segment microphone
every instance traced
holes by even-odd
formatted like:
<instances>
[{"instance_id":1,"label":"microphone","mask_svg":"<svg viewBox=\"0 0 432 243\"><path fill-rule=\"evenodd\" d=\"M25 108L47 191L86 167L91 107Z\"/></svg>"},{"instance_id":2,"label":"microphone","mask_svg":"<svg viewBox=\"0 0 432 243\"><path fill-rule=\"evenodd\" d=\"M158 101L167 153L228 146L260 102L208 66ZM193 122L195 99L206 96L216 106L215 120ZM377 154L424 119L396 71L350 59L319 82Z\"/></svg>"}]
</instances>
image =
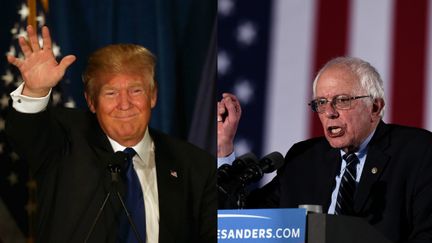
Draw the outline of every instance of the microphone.
<instances>
[{"instance_id":1,"label":"microphone","mask_svg":"<svg viewBox=\"0 0 432 243\"><path fill-rule=\"evenodd\" d=\"M246 185L252 182L255 182L259 180L263 177L264 173L270 173L280 168L284 163L284 158L282 154L276 151L265 156L256 163L254 163L247 167L238 177L242 184Z\"/></svg>"},{"instance_id":2,"label":"microphone","mask_svg":"<svg viewBox=\"0 0 432 243\"><path fill-rule=\"evenodd\" d=\"M121 151L116 151L118 152L115 152L111 163L108 164L107 168L110 173L111 177L111 181L112 183L116 183L119 182L119 179L121 171L126 167L126 157L125 153Z\"/></svg>"},{"instance_id":3,"label":"microphone","mask_svg":"<svg viewBox=\"0 0 432 243\"><path fill-rule=\"evenodd\" d=\"M222 194L219 194L219 208L232 208L233 202L239 208L243 208L245 203L245 199L248 193L246 187L249 184L257 181L263 177L264 173L270 173L280 168L284 163L284 157L278 152L272 152L259 160L251 152L239 157L234 161L232 166L221 166L218 170L218 179L217 183L218 189Z\"/></svg>"},{"instance_id":4,"label":"microphone","mask_svg":"<svg viewBox=\"0 0 432 243\"><path fill-rule=\"evenodd\" d=\"M119 175L121 171L122 166L120 165L124 162L125 158L125 155L121 152L116 152L112 157L111 161L112 162L107 165L107 169L111 176L111 181L112 189L119 181ZM89 231L85 238L84 243L88 242L88 241L90 237L93 232L98 220L100 217L102 213L111 194L111 189L106 195L102 204L98 211L97 215L93 221Z\"/></svg>"},{"instance_id":5,"label":"microphone","mask_svg":"<svg viewBox=\"0 0 432 243\"><path fill-rule=\"evenodd\" d=\"M121 151L116 151L112 159L112 163L107 164L107 169L111 176L111 189L107 194L97 214L87 235L83 243L87 243L89 238L94 230L94 228L104 209L108 200L111 195L111 190L114 191L121 204L130 225L138 241L138 242L142 243L143 241L139 235L137 231L136 226L128 210L120 193L116 187L119 181L120 174L125 167L127 158L125 153Z\"/></svg>"},{"instance_id":6,"label":"microphone","mask_svg":"<svg viewBox=\"0 0 432 243\"><path fill-rule=\"evenodd\" d=\"M128 222L131 227L138 242L143 243L143 241L140 236L138 232L135 224L129 211L126 206L124 201L119 191L113 186L117 185L117 183L119 180L120 173L124 169L126 169L127 160L127 156L125 152L121 151L117 151L114 155L114 163L108 165L109 170L111 174L112 184L118 199L120 202L124 212L125 212Z\"/></svg>"},{"instance_id":7,"label":"microphone","mask_svg":"<svg viewBox=\"0 0 432 243\"><path fill-rule=\"evenodd\" d=\"M249 152L241 156L240 156L233 161L232 165L226 164L221 165L218 169L217 174L217 181L219 182L223 182L232 179L233 176L241 172L246 168L251 165L257 163L258 159L257 158L254 154Z\"/></svg>"}]
</instances>

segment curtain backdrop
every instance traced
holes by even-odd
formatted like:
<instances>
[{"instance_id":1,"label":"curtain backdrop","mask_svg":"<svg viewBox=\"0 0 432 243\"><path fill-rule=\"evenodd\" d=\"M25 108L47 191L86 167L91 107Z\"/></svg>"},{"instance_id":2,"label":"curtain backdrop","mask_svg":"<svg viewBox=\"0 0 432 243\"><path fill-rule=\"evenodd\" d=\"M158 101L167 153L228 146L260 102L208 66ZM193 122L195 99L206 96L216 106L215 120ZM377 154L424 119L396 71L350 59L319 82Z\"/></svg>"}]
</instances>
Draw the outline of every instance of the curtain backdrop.
<instances>
[{"instance_id":1,"label":"curtain backdrop","mask_svg":"<svg viewBox=\"0 0 432 243\"><path fill-rule=\"evenodd\" d=\"M77 61L70 69L66 76L67 82L62 83L65 94L71 96L76 100L79 107L85 107L82 91L81 73L85 65L88 55L97 48L113 43L134 43L143 45L152 51L157 57L157 63L156 78L159 90L158 103L152 114L152 126L174 135L186 138L192 118L194 105L201 75L201 71L205 62L216 10L216 0L204 1L196 0L75 0L73 1L51 1L49 13L48 24L51 28L53 37L61 48L62 55L74 53L78 57Z\"/></svg>"}]
</instances>

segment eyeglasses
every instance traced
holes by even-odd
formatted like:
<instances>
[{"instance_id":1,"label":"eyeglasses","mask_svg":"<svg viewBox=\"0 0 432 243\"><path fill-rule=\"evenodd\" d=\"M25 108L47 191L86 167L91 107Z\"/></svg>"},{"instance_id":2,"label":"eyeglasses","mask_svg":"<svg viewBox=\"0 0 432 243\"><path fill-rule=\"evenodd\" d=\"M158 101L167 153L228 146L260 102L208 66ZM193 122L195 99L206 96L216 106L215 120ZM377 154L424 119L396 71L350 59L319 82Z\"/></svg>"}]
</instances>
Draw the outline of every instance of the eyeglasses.
<instances>
[{"instance_id":1,"label":"eyeglasses","mask_svg":"<svg viewBox=\"0 0 432 243\"><path fill-rule=\"evenodd\" d=\"M351 101L357 99L371 97L370 95L360 96L352 96L341 94L343 95L338 95L332 98L332 100L329 100L325 98L318 98L314 100L313 100L308 104L314 112L320 113L324 112L326 108L326 104L330 102L330 103L334 109L342 110L346 110L351 108Z\"/></svg>"}]
</instances>

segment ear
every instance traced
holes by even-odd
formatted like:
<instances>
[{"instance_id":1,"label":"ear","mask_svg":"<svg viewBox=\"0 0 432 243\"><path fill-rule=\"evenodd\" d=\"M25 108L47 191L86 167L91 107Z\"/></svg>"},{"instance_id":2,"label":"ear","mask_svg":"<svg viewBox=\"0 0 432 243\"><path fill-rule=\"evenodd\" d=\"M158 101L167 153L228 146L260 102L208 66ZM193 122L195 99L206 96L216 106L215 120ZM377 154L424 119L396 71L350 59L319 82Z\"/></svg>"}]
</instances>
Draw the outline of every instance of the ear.
<instances>
[{"instance_id":1,"label":"ear","mask_svg":"<svg viewBox=\"0 0 432 243\"><path fill-rule=\"evenodd\" d=\"M95 105L94 104L93 100L89 97L87 93L84 93L86 101L90 110L92 113L96 113Z\"/></svg>"},{"instance_id":2,"label":"ear","mask_svg":"<svg viewBox=\"0 0 432 243\"><path fill-rule=\"evenodd\" d=\"M385 103L383 99L382 98L378 98L374 100L372 106L372 118L373 120L377 119L381 119L382 117L381 118L380 114L385 105Z\"/></svg>"},{"instance_id":3,"label":"ear","mask_svg":"<svg viewBox=\"0 0 432 243\"><path fill-rule=\"evenodd\" d=\"M151 102L151 108L154 108L156 106L157 100L157 88L156 84L153 88L153 90L151 92L151 98L150 96Z\"/></svg>"}]
</instances>

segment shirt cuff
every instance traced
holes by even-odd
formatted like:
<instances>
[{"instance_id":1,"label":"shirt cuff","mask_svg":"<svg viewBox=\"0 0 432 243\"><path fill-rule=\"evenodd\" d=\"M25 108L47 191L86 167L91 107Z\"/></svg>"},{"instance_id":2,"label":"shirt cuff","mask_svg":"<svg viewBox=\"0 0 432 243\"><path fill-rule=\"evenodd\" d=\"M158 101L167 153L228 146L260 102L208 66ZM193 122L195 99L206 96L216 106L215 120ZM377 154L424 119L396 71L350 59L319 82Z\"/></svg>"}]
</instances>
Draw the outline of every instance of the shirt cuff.
<instances>
[{"instance_id":1,"label":"shirt cuff","mask_svg":"<svg viewBox=\"0 0 432 243\"><path fill-rule=\"evenodd\" d=\"M232 152L231 154L225 157L219 157L217 158L218 168L222 165L225 164L230 164L230 166L235 159L236 158L235 153L236 152Z\"/></svg>"},{"instance_id":2,"label":"shirt cuff","mask_svg":"<svg viewBox=\"0 0 432 243\"><path fill-rule=\"evenodd\" d=\"M17 111L23 113L37 113L42 111L45 110L49 102L51 91L51 89L47 96L43 97L38 97L38 98L22 95L22 92L24 87L24 83L22 83L17 89L10 93L13 102L12 103L12 107Z\"/></svg>"}]
</instances>

